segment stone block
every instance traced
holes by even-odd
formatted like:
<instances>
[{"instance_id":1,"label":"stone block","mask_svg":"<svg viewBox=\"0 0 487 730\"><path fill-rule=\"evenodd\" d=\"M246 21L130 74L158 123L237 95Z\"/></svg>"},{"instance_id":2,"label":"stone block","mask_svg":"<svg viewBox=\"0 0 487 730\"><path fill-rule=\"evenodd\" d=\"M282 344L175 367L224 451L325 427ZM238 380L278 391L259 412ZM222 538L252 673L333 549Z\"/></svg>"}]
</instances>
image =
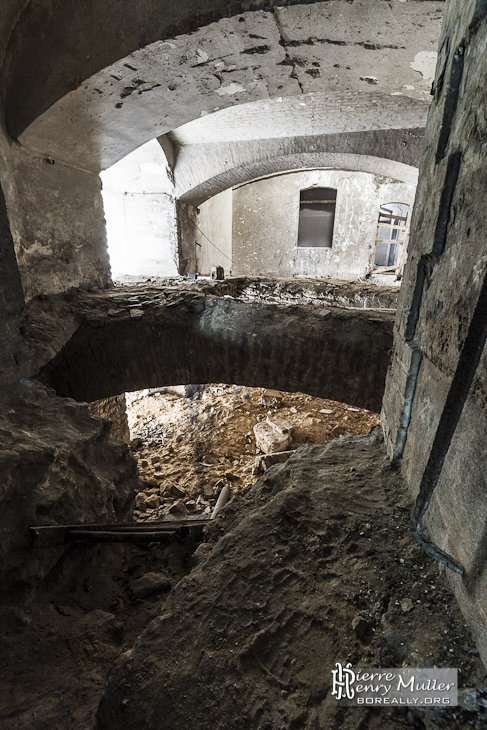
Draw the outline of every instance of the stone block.
<instances>
[{"instance_id":1,"label":"stone block","mask_svg":"<svg viewBox=\"0 0 487 730\"><path fill-rule=\"evenodd\" d=\"M267 422L269 423L280 433L284 435L292 432L292 425L284 419L277 417L269 417L268 415Z\"/></svg>"},{"instance_id":2,"label":"stone block","mask_svg":"<svg viewBox=\"0 0 487 730\"><path fill-rule=\"evenodd\" d=\"M291 442L292 433L292 429L288 423L289 428L284 434L274 422L269 420L256 424L253 428L256 440L257 447L266 454L287 451ZM281 421L286 424L282 419L273 419L276 421ZM282 424L277 425L282 428Z\"/></svg>"},{"instance_id":3,"label":"stone block","mask_svg":"<svg viewBox=\"0 0 487 730\"><path fill-rule=\"evenodd\" d=\"M261 456L257 456L252 467L252 474L262 473L275 464L281 463L285 463L294 452L292 449L284 452L278 452Z\"/></svg>"}]
</instances>

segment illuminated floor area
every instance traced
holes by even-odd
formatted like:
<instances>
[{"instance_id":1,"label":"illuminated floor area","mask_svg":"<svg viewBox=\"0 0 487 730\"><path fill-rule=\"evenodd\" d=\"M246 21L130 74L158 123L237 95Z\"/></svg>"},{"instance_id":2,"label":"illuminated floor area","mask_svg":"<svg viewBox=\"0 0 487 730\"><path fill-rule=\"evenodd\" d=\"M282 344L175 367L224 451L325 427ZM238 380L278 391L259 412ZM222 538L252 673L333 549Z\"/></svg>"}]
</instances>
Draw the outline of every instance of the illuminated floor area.
<instances>
[{"instance_id":1,"label":"illuminated floor area","mask_svg":"<svg viewBox=\"0 0 487 730\"><path fill-rule=\"evenodd\" d=\"M325 444L345 433L360 435L378 423L378 414L339 403L302 394L218 384L208 384L204 386L185 386L128 394L128 415L132 438L139 439L136 453L140 475L147 483L145 502L140 494L137 501L136 517L146 519L159 519L168 517L176 499L186 505L190 514L208 514L224 485L229 484L232 496L254 483L256 478L255 460L262 451L257 448L253 427L269 417L285 419L292 427L292 439L288 449L293 450L306 443ZM181 507L174 515L187 514Z\"/></svg>"}]
</instances>

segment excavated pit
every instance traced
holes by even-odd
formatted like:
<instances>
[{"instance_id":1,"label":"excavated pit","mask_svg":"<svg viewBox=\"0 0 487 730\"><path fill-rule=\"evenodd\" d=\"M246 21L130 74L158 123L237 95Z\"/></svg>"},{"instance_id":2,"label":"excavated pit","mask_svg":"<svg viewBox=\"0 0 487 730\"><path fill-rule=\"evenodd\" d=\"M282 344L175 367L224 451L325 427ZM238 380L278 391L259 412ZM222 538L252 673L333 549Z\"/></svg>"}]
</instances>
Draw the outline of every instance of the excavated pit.
<instances>
[{"instance_id":1,"label":"excavated pit","mask_svg":"<svg viewBox=\"0 0 487 730\"><path fill-rule=\"evenodd\" d=\"M284 458L303 444L326 443L343 434L363 434L379 421L378 414L341 403L312 397L305 394L216 384L188 388L184 386L127 394L127 407L132 438L132 451L138 462L139 473L145 485L136 497L135 518L142 521L209 516L214 508L219 494L226 484L232 497L255 482L264 466L261 462L262 452L257 446L254 427L270 418L282 418L292 426L292 436L286 454L274 458Z\"/></svg>"},{"instance_id":2,"label":"excavated pit","mask_svg":"<svg viewBox=\"0 0 487 730\"><path fill-rule=\"evenodd\" d=\"M206 529L206 541L194 554L195 569L175 586L156 619L148 626L131 651L119 657L98 710L96 730L216 729L311 728L480 728L485 719L480 696L474 688L485 683L485 671L468 636L443 576L411 540L406 529L409 507L401 478L390 468L382 446L381 432L376 429L362 437L343 436L327 445L304 445L283 465L275 465L241 497L236 497ZM459 666L462 707L436 710L340 708L331 694L331 671L337 662L351 661L354 666Z\"/></svg>"},{"instance_id":3,"label":"excavated pit","mask_svg":"<svg viewBox=\"0 0 487 730\"><path fill-rule=\"evenodd\" d=\"M377 428L364 436L342 436L326 445L308 444L300 447L285 464L270 467L265 475L232 499L205 531L204 542L196 548L190 542L173 540L169 545L74 547L60 558L41 585L33 602L4 603L1 608L4 655L1 673L0 726L4 730L49 730L60 727L92 730L100 700L96 730L223 729L299 728L308 729L409 728L482 728L485 721L485 671L442 573L418 548L407 533L410 505L403 482L389 466ZM354 666L458 666L461 706L443 711L339 708L331 694L331 670L336 662L351 661Z\"/></svg>"},{"instance_id":4,"label":"excavated pit","mask_svg":"<svg viewBox=\"0 0 487 730\"><path fill-rule=\"evenodd\" d=\"M2 644L5 648L1 672L0 727L4 730L45 730L67 727L77 730L141 730L180 729L324 730L482 728L485 721L487 701L486 674L442 573L408 535L409 499L399 474L390 468L378 428L360 436L377 421L397 291L351 283L244 279L221 282L139 282L96 292L74 292L32 300L26 309L26 332L37 359L40 378L57 389L58 395L36 381L23 381L4 396L2 462L9 476L1 494L6 514L1 542L5 585L0 604ZM447 710L339 708L331 694L331 670L337 661L363 666L458 666L461 706ZM29 548L29 525L129 520L133 506L138 523L170 519L175 487L182 491L187 518L210 515L222 484L230 484L232 500L205 529L201 545L180 534L166 544L122 545L76 544L34 551ZM253 472L256 454L252 427L269 416L291 420L294 430L289 461L269 467L262 477ZM205 321L213 343L223 336L218 311L225 310L225 349L223 385L206 385L195 399L168 393L161 383L190 382L180 374L205 375L191 382L210 381L201 363L224 353L212 345L204 350L197 335ZM90 412L112 417L125 410L121 386L158 386L158 392L132 404L135 431L130 449L109 436L128 438L122 417L113 427ZM314 372L290 364L288 342L293 342L299 357L327 361ZM243 313L249 329L243 340L234 334ZM265 344L249 347L250 322ZM167 350L152 347L150 339L162 331ZM99 400L88 405L58 396L67 394ZM26 483L33 497L27 508L20 495ZM244 379L255 365L259 387ZM282 392L283 381L291 391L299 381L306 393ZM74 488L83 475L83 495ZM348 403L328 400L331 392Z\"/></svg>"}]
</instances>

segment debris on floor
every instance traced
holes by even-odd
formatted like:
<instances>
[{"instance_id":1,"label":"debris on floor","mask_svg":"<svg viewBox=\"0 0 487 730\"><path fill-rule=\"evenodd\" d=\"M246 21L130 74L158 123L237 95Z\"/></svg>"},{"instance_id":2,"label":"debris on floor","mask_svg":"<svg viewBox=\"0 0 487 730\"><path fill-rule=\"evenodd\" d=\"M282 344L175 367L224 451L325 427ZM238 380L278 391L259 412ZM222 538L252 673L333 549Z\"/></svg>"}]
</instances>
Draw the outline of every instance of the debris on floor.
<instances>
[{"instance_id":1,"label":"debris on floor","mask_svg":"<svg viewBox=\"0 0 487 730\"><path fill-rule=\"evenodd\" d=\"M134 445L132 449L138 461L139 473L147 486L136 496L136 518L145 522L171 518L210 516L223 486L229 485L231 497L255 482L255 476L273 464L285 461L294 450L305 443L325 443L345 433L360 435L379 422L378 414L341 403L313 397L305 394L218 384L178 386L147 390L127 395L129 422Z\"/></svg>"},{"instance_id":2,"label":"debris on floor","mask_svg":"<svg viewBox=\"0 0 487 730\"><path fill-rule=\"evenodd\" d=\"M111 672L112 678L99 715L99 730L147 728L143 718L151 700L155 727L225 730L384 730L482 730L486 722L487 676L443 572L412 540L407 528L412 505L397 471L390 468L376 430L362 437L342 437L325 446L309 444L293 452L285 463L271 466L259 480L249 478L249 487L221 478L221 484L238 493L205 528L205 541L196 548L192 539L142 545L72 544L45 580L45 595L30 603L21 591L10 596L11 604L0 606L0 638L4 651L1 670L0 721L1 730L93 730L97 707ZM331 671L336 661L351 661L354 667L434 666L459 668L460 706L447 709L338 708L330 693ZM121 666L127 672L127 657L139 668L142 655L147 664L119 685L119 698L112 692ZM296 422L294 437L304 438Z\"/></svg>"},{"instance_id":3,"label":"debris on floor","mask_svg":"<svg viewBox=\"0 0 487 730\"><path fill-rule=\"evenodd\" d=\"M398 470L391 468L384 450L380 428L359 437L344 436L326 445L304 445L283 464L273 466L255 484L236 497L205 528L206 541L195 552L192 572L175 585L160 613L139 638L131 652L118 661L99 707L97 730L133 730L137 727L190 728L194 730L395 730L482 730L486 722L487 675L467 630L444 573L436 562L425 555L407 530L411 504ZM340 707L332 693L332 672L337 662L355 667L446 667L459 669L459 705L454 707Z\"/></svg>"},{"instance_id":4,"label":"debris on floor","mask_svg":"<svg viewBox=\"0 0 487 730\"><path fill-rule=\"evenodd\" d=\"M266 454L271 454L281 452L288 450L291 444L292 436L292 426L288 422L278 418L272 418L268 416L266 421L258 423L253 427L257 448Z\"/></svg>"}]
</instances>

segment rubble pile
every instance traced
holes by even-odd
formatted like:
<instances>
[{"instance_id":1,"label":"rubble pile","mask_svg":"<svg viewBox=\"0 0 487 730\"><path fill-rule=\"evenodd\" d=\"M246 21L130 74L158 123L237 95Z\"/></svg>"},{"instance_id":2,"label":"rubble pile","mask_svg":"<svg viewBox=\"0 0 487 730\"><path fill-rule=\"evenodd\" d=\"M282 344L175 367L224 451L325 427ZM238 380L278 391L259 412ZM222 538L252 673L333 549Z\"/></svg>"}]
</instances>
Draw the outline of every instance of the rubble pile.
<instances>
[{"instance_id":1,"label":"rubble pile","mask_svg":"<svg viewBox=\"0 0 487 730\"><path fill-rule=\"evenodd\" d=\"M413 540L407 528L411 508L405 486L397 470L390 467L378 427L361 437L344 436L326 445L303 445L283 464L272 467L253 486L229 502L204 530L205 539L193 556L194 569L174 586L158 613L130 650L119 658L108 681L97 714L96 730L128 730L158 728L202 730L339 730L405 730L479 730L485 726L484 702L487 677L441 569ZM338 662L356 667L458 667L459 707L341 707L332 693L332 671Z\"/></svg>"},{"instance_id":2,"label":"rubble pile","mask_svg":"<svg viewBox=\"0 0 487 730\"><path fill-rule=\"evenodd\" d=\"M129 421L133 443L133 452L138 461L139 474L146 486L136 495L134 515L140 521L157 521L163 519L200 518L210 516L222 489L228 484L232 497L254 483L256 476L275 463L282 463L300 446L307 443L326 443L345 433L357 435L366 433L370 427L378 423L378 415L369 411L302 394L227 385L207 384L145 390L127 396Z\"/></svg>"}]
</instances>

